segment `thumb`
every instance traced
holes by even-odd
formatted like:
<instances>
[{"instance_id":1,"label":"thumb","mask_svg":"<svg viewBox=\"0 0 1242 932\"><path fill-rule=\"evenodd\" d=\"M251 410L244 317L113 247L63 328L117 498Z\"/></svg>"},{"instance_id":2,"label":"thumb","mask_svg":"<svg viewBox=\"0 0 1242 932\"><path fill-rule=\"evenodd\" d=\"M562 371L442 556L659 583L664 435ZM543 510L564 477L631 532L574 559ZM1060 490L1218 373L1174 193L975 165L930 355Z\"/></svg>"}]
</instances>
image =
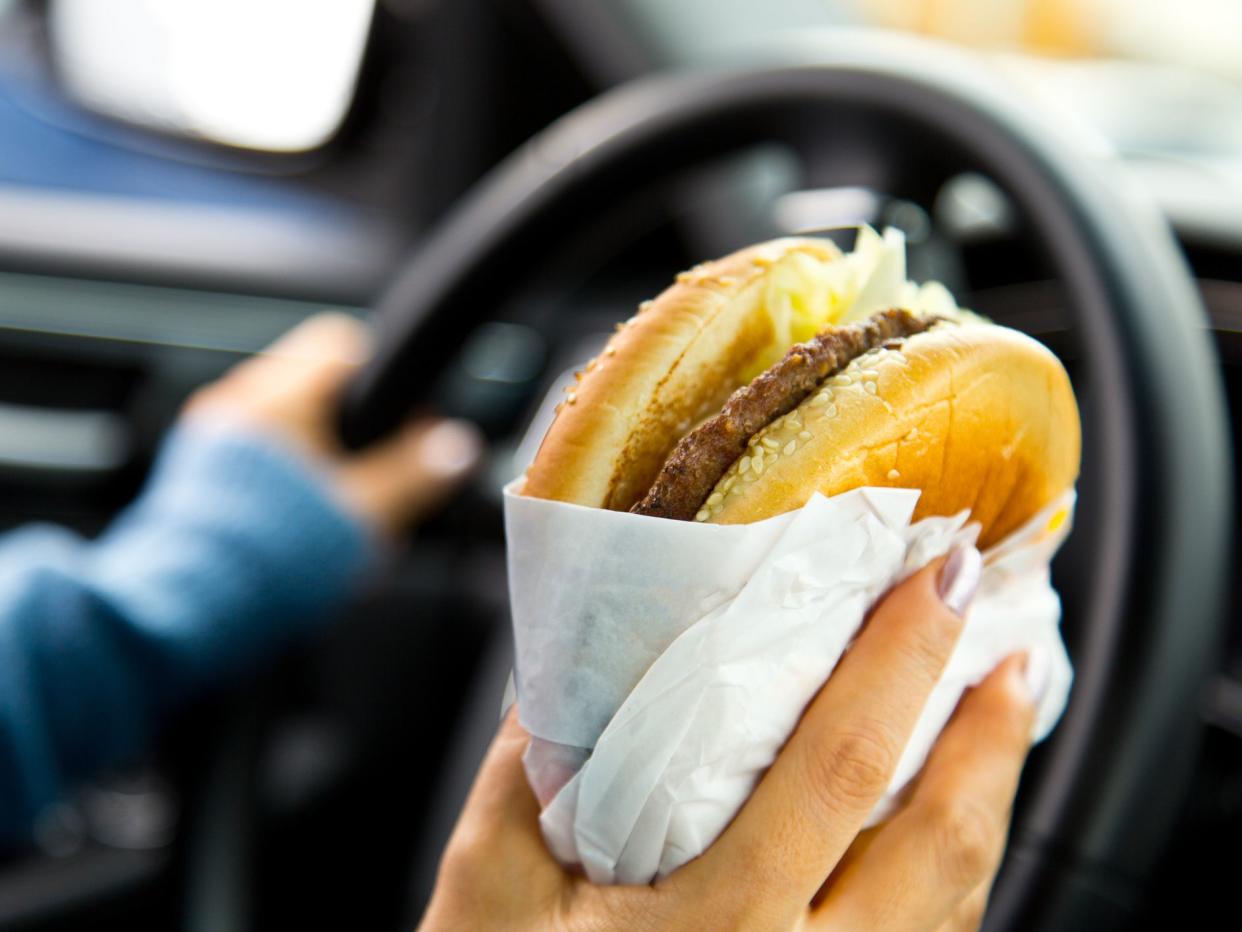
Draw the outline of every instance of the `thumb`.
<instances>
[{"instance_id":1,"label":"thumb","mask_svg":"<svg viewBox=\"0 0 1242 932\"><path fill-rule=\"evenodd\" d=\"M341 490L361 516L382 531L394 534L416 524L460 486L478 467L485 443L477 428L465 420L420 419L409 424L397 434L344 461L340 468Z\"/></svg>"}]
</instances>

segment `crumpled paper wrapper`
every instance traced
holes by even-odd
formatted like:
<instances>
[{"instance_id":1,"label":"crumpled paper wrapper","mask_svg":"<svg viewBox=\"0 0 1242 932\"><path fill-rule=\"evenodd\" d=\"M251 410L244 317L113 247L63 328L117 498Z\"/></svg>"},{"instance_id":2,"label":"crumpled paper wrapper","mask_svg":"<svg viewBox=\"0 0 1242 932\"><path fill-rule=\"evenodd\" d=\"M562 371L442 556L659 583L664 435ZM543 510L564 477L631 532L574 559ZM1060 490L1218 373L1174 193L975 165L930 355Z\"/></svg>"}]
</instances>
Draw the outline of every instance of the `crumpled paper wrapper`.
<instances>
[{"instance_id":1,"label":"crumpled paper wrapper","mask_svg":"<svg viewBox=\"0 0 1242 932\"><path fill-rule=\"evenodd\" d=\"M519 480L505 489L505 514L520 720L533 737L524 763L542 807L541 828L551 851L565 866L580 866L594 883L642 884L665 876L706 849L739 810L858 631L870 607L893 584L960 542L974 542L978 529L962 515L911 522L918 490L865 488L830 498L816 495L803 509L750 525L725 526L666 520L521 497ZM1036 741L1047 735L1065 707L1073 673L1059 633L1060 602L1050 583L1048 563L1069 530L1075 495L1067 493L986 554L982 581L955 653L929 699L886 794L871 815L871 825L890 814L967 688L980 682L1004 657L1024 649L1049 671L1034 730Z\"/></svg>"}]
</instances>

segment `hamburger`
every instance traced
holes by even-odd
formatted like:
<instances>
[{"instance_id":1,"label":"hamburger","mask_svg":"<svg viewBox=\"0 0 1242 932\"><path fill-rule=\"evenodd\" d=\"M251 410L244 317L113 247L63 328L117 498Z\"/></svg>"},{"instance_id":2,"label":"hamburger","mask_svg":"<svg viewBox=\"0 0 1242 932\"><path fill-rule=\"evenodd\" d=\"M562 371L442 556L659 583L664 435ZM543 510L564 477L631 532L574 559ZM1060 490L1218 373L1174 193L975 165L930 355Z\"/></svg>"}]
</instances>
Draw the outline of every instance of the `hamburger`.
<instances>
[{"instance_id":1,"label":"hamburger","mask_svg":"<svg viewBox=\"0 0 1242 932\"><path fill-rule=\"evenodd\" d=\"M752 522L802 507L816 491L828 496L865 486L920 489L914 518L970 511L984 547L1001 540L1074 483L1081 453L1078 412L1068 376L1055 355L1033 339L960 308L944 286L907 281L902 235L863 227L852 252L844 253L827 240L805 237L767 241L689 270L617 330L600 355L579 372L528 471L523 495L665 518L732 524Z\"/></svg>"}]
</instances>

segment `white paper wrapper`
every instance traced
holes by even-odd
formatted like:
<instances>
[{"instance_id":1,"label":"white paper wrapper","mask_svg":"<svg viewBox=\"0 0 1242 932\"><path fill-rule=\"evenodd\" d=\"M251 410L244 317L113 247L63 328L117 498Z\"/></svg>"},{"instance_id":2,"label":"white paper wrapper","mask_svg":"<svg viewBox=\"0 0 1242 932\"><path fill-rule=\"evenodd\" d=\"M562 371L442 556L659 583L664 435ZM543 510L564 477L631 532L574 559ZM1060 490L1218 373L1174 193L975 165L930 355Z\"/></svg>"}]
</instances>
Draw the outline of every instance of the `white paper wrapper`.
<instances>
[{"instance_id":1,"label":"white paper wrapper","mask_svg":"<svg viewBox=\"0 0 1242 932\"><path fill-rule=\"evenodd\" d=\"M645 883L666 875L707 848L740 808L855 635L872 603L895 582L978 532L964 514L910 523L918 491L864 488L829 499L817 495L801 510L754 524L726 526L665 520L521 497L514 482L504 492L520 718L533 737L525 766L544 810L540 821L549 847L565 865L580 865L596 883ZM1059 634L1060 602L1049 581L1048 562L1068 531L1075 496L1068 493L985 555L984 576L961 639L907 746L888 792L870 818L876 823L892 810L904 785L916 774L963 692L1016 650L1027 650L1049 665L1048 685L1036 717L1035 738L1043 739L1064 709L1073 674Z\"/></svg>"},{"instance_id":2,"label":"white paper wrapper","mask_svg":"<svg viewBox=\"0 0 1242 932\"><path fill-rule=\"evenodd\" d=\"M800 511L743 527L676 522L520 497L512 484L506 491L506 516L520 718L534 738L525 764L544 809L540 822L552 852L566 865L580 865L596 883L644 883L665 875L705 850L739 809L858 630L868 609L893 583L977 532L962 516L910 522L918 491L866 488L829 499L817 495ZM1048 562L1069 529L1074 496L1070 492L985 555L984 577L957 649L915 729L886 796L871 817L873 823L885 817L919 768L962 694L1010 654L1024 648L1050 666L1048 684L1036 721L1036 740L1048 734L1064 708L1073 674L1059 634L1060 603L1048 580Z\"/></svg>"}]
</instances>

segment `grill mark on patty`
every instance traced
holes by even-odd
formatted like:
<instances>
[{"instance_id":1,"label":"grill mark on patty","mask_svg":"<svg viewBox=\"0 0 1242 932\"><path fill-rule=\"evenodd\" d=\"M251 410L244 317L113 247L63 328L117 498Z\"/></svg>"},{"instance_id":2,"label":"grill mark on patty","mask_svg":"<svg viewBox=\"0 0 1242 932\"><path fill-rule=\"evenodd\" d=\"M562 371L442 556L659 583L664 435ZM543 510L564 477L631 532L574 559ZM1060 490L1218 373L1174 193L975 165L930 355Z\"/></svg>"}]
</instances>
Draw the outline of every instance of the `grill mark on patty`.
<instances>
[{"instance_id":1,"label":"grill mark on patty","mask_svg":"<svg viewBox=\"0 0 1242 932\"><path fill-rule=\"evenodd\" d=\"M630 509L633 513L683 520L692 519L730 466L745 452L750 438L776 419L793 410L825 380L841 371L854 359L872 349L923 332L939 319L921 318L903 309L890 309L857 324L829 328L808 341L792 347L780 361L731 395L721 412L681 439L672 451L645 497Z\"/></svg>"}]
</instances>

